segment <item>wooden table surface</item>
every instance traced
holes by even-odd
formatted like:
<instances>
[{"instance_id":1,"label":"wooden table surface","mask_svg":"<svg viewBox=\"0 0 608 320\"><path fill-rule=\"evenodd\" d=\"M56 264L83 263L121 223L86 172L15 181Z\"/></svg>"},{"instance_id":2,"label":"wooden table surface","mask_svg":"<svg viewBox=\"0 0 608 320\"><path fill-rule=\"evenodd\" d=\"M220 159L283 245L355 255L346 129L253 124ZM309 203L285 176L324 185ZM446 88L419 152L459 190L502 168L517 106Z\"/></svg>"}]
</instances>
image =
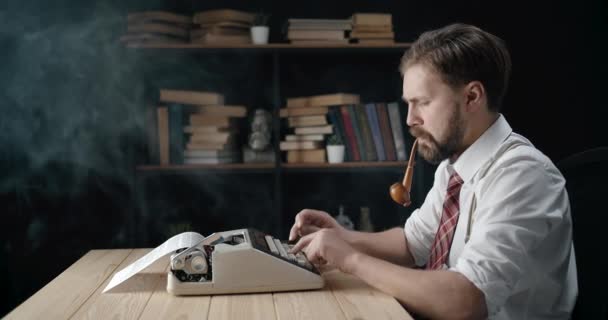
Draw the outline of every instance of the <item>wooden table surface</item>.
<instances>
[{"instance_id":1,"label":"wooden table surface","mask_svg":"<svg viewBox=\"0 0 608 320\"><path fill-rule=\"evenodd\" d=\"M7 319L80 319L84 318L99 319L227 319L291 319L413 319L395 299L369 286L357 278L335 271L322 274L327 281L324 289L309 291L203 296L174 296L166 292L166 273L168 265L157 264L147 273L136 275L118 288L118 292L101 293L114 274L150 251L152 249L121 249L117 250L92 250L6 316Z\"/></svg>"}]
</instances>

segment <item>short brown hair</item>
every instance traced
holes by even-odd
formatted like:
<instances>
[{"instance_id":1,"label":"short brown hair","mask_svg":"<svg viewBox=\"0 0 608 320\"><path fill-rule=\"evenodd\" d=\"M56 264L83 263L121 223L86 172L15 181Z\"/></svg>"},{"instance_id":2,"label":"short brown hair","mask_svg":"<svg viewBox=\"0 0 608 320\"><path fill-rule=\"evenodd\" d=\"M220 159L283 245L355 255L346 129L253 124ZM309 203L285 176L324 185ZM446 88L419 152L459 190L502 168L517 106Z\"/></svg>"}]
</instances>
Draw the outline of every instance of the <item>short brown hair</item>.
<instances>
[{"instance_id":1,"label":"short brown hair","mask_svg":"<svg viewBox=\"0 0 608 320\"><path fill-rule=\"evenodd\" d=\"M504 42L499 38L474 26L463 24L453 24L442 28L423 33L404 54L401 61L400 70L403 75L407 68L413 64L424 63L438 71L445 82L454 87L462 85L472 81L480 81L485 88L488 100L488 109L497 112L499 111L508 86L511 70L511 61L509 53Z\"/></svg>"}]
</instances>

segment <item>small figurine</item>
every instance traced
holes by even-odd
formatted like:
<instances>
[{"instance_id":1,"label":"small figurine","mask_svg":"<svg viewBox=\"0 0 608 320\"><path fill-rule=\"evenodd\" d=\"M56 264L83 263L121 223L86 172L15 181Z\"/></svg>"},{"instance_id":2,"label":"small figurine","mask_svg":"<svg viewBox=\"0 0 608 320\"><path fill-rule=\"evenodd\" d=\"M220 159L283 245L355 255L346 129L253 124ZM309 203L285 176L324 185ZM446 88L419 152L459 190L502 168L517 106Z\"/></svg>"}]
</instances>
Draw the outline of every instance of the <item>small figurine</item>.
<instances>
[{"instance_id":1,"label":"small figurine","mask_svg":"<svg viewBox=\"0 0 608 320\"><path fill-rule=\"evenodd\" d=\"M262 109L256 109L252 118L250 127L251 131L248 137L248 143L243 148L244 163L266 163L275 161L275 154L271 144L272 120L272 116L269 111Z\"/></svg>"},{"instance_id":2,"label":"small figurine","mask_svg":"<svg viewBox=\"0 0 608 320\"><path fill-rule=\"evenodd\" d=\"M272 125L272 118L271 114L267 110L261 109L256 109L251 123L251 132L249 136L248 143L252 150L259 151L265 150L270 144L271 133Z\"/></svg>"}]
</instances>

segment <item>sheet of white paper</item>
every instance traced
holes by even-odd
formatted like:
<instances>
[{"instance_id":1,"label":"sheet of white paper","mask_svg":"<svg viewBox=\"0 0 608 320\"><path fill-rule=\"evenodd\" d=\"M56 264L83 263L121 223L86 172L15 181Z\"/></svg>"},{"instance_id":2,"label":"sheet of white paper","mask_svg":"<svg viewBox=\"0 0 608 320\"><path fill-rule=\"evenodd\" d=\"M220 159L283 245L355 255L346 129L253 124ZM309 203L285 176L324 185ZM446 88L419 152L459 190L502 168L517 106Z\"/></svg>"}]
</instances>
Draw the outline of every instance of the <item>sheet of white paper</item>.
<instances>
[{"instance_id":1,"label":"sheet of white paper","mask_svg":"<svg viewBox=\"0 0 608 320\"><path fill-rule=\"evenodd\" d=\"M136 261L115 274L102 293L104 293L119 285L136 274L144 270L160 259L169 259L170 255L179 249L191 247L195 245L205 238L197 232L185 232L174 236Z\"/></svg>"}]
</instances>

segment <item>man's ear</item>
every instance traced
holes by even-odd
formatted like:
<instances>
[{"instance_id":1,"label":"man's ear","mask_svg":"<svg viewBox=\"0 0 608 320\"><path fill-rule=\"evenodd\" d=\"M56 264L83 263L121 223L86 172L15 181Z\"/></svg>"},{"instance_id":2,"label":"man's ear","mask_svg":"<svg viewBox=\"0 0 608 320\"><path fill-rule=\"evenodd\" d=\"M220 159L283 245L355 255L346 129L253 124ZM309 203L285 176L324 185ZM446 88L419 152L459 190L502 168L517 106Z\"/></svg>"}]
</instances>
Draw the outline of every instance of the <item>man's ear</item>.
<instances>
[{"instance_id":1,"label":"man's ear","mask_svg":"<svg viewBox=\"0 0 608 320\"><path fill-rule=\"evenodd\" d=\"M465 109L468 111L476 111L483 106L486 101L487 101L486 96L485 89L482 83L478 81L473 81L465 85L464 89Z\"/></svg>"}]
</instances>

